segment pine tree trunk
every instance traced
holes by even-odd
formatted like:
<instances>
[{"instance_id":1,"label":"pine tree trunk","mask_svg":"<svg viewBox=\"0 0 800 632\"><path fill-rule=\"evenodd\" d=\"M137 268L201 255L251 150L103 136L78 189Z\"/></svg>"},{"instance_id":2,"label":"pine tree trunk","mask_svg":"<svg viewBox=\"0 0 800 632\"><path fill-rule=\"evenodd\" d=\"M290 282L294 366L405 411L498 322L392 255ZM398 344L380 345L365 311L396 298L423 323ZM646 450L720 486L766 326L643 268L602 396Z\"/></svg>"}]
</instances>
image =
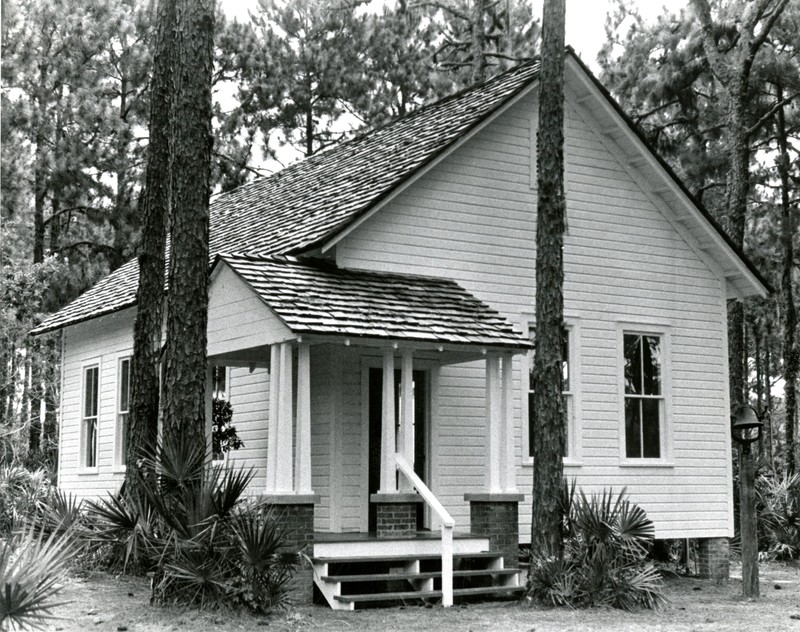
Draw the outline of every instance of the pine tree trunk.
<instances>
[{"instance_id":1,"label":"pine tree trunk","mask_svg":"<svg viewBox=\"0 0 800 632\"><path fill-rule=\"evenodd\" d=\"M771 412L767 417L766 421L767 425L764 429L766 436L768 455L768 462L772 470L775 471L774 450L775 434L772 413L773 409L772 404L771 385L771 350L770 346L772 338L772 329L770 320L768 318L765 324L765 344L764 363L765 385L765 397L766 409Z\"/></svg>"},{"instance_id":2,"label":"pine tree trunk","mask_svg":"<svg viewBox=\"0 0 800 632\"><path fill-rule=\"evenodd\" d=\"M486 69L484 20L486 11L486 0L473 0L473 12L471 42L472 67L471 84L481 83L485 79Z\"/></svg>"},{"instance_id":3,"label":"pine tree trunk","mask_svg":"<svg viewBox=\"0 0 800 632\"><path fill-rule=\"evenodd\" d=\"M797 324L796 309L793 296L793 283L792 274L794 266L793 240L795 232L794 219L790 202L790 180L789 176L790 162L784 108L779 107L776 117L776 130L779 149L779 155L776 160L781 184L781 193L783 264L781 283L781 296L783 320L784 390L786 421L787 470L789 474L795 473L797 466L796 427L797 409L796 392L797 376L800 363L800 357L795 338ZM782 87L778 85L776 97L779 102L783 99Z\"/></svg>"},{"instance_id":4,"label":"pine tree trunk","mask_svg":"<svg viewBox=\"0 0 800 632\"><path fill-rule=\"evenodd\" d=\"M562 370L563 292L564 277L562 248L565 216L563 147L564 143L563 118L565 0L544 0L542 58L539 84L548 88L539 92L539 104L537 146L537 190L538 197L536 251L536 346L534 360L534 401L535 411L532 540L532 552L541 555L559 554L562 549L562 518L563 456L565 452Z\"/></svg>"},{"instance_id":5,"label":"pine tree trunk","mask_svg":"<svg viewBox=\"0 0 800 632\"><path fill-rule=\"evenodd\" d=\"M176 35L173 80L170 153L172 181L171 253L169 272L165 390L164 442L184 440L198 447L206 446L205 411L207 350L207 306L210 173L212 141L211 119L212 115L211 87L214 20L213 0L177 0L176 5Z\"/></svg>"},{"instance_id":6,"label":"pine tree trunk","mask_svg":"<svg viewBox=\"0 0 800 632\"><path fill-rule=\"evenodd\" d=\"M144 188L140 201L143 228L141 247L138 257L139 269L139 282L137 292L137 310L134 331L134 353L132 363L132 381L131 404L126 439L126 488L135 497L139 490L139 463L143 454L154 452L158 433L161 347L161 333L163 320L165 256L165 246L170 200L169 118L170 114L170 91L172 60L172 41L175 19L174 0L159 0L151 89L148 154Z\"/></svg>"}]
</instances>

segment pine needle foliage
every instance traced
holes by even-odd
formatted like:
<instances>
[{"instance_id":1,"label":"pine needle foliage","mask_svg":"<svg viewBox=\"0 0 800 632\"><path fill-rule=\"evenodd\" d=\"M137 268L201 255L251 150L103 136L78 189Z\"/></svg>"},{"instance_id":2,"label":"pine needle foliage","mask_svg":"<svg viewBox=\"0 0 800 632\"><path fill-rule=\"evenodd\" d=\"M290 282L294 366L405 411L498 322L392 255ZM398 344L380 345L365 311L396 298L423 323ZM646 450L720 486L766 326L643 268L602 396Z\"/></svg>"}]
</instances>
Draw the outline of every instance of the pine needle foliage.
<instances>
[{"instance_id":1,"label":"pine needle foliage","mask_svg":"<svg viewBox=\"0 0 800 632\"><path fill-rule=\"evenodd\" d=\"M611 489L589 496L582 491L576 495L574 482L572 488L565 489L564 552L559 556L535 556L531 562L528 586L528 596L538 603L555 606L580 607L606 606L631 611L641 609L658 609L666 604L661 577L652 562L645 560L654 538L654 527L642 508L626 499L624 490L616 496Z\"/></svg>"}]
</instances>

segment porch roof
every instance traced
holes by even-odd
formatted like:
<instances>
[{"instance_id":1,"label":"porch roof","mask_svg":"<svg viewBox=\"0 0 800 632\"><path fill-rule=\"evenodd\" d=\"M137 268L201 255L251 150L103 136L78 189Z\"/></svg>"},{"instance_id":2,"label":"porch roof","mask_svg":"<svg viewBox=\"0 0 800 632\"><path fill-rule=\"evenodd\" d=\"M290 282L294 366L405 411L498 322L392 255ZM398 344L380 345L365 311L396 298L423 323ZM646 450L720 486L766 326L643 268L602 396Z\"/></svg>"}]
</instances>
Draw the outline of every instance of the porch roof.
<instances>
[{"instance_id":1,"label":"porch roof","mask_svg":"<svg viewBox=\"0 0 800 632\"><path fill-rule=\"evenodd\" d=\"M532 347L531 343L497 312L451 280L438 278L340 269L326 262L273 256L261 257L223 254L216 257L215 268L224 261L295 334L350 336L377 339L501 347L521 349Z\"/></svg>"}]
</instances>

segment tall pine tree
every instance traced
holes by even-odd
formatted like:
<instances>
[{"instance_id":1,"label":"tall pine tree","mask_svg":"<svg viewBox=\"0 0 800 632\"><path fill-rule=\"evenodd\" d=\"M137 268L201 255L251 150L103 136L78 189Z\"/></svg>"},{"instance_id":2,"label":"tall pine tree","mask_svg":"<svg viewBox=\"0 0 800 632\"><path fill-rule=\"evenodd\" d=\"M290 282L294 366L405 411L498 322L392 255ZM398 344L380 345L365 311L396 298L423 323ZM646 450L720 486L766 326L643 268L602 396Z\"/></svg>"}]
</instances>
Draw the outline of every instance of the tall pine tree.
<instances>
[{"instance_id":1,"label":"tall pine tree","mask_svg":"<svg viewBox=\"0 0 800 632\"><path fill-rule=\"evenodd\" d=\"M206 445L205 403L206 397L208 275L209 253L209 207L212 145L212 93L214 14L214 0L172 0L175 4L175 22L170 97L170 172L171 194L170 232L171 250L169 264L167 307L167 343L164 356L165 370L163 389L164 399L164 443L183 441L200 448Z\"/></svg>"},{"instance_id":2,"label":"tall pine tree","mask_svg":"<svg viewBox=\"0 0 800 632\"><path fill-rule=\"evenodd\" d=\"M563 482L563 458L565 447L562 370L563 304L563 236L565 224L564 165L564 78L565 0L544 0L537 143L537 203L536 270L536 345L534 357L534 393L533 404L535 408L532 536L531 545L535 555L554 555L561 553L563 508L561 501Z\"/></svg>"}]
</instances>

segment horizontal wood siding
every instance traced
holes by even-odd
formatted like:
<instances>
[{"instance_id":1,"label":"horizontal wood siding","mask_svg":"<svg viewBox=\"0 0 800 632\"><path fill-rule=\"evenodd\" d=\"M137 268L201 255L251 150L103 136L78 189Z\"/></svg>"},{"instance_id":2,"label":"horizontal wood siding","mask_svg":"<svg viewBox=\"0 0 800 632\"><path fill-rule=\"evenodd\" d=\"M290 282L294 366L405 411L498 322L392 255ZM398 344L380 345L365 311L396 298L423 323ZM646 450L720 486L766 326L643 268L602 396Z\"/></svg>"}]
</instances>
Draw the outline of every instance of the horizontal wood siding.
<instances>
[{"instance_id":1,"label":"horizontal wood siding","mask_svg":"<svg viewBox=\"0 0 800 632\"><path fill-rule=\"evenodd\" d=\"M251 495L263 493L266 485L266 466L268 431L269 393L269 371L263 368L255 368L252 372L246 367L231 367L230 372L230 383L228 387L228 395L233 411L232 424L236 427L238 435L245 445L239 449L228 453L227 466L235 468L242 467L246 470L253 468L254 477L248 490Z\"/></svg>"},{"instance_id":2,"label":"horizontal wood siding","mask_svg":"<svg viewBox=\"0 0 800 632\"><path fill-rule=\"evenodd\" d=\"M565 309L580 319L582 422L580 465L566 468L586 490L626 487L634 500L642 504L656 524L658 537L697 537L731 535L731 496L728 466L724 346L724 287L721 279L664 216L645 189L647 178L631 172L624 157L615 155L590 112L569 107L565 146L568 228L565 243ZM531 188L531 170L536 162L529 142L535 102L533 95L514 106L337 244L337 262L343 267L451 277L516 323L529 319L535 308L535 189ZM669 328L673 465L667 467L629 467L621 465L618 345L619 322L662 323ZM440 402L439 490L442 501L462 525L469 516L463 493L483 490L484 478L484 363L442 368ZM519 400L515 404L518 487L527 494L520 508L523 540L529 537L532 468L522 460L522 427ZM518 375L515 393L523 395Z\"/></svg>"},{"instance_id":3,"label":"horizontal wood siding","mask_svg":"<svg viewBox=\"0 0 800 632\"><path fill-rule=\"evenodd\" d=\"M209 292L208 349L209 356L246 349L251 347L283 341L293 338L290 331L250 288L226 264L221 266L212 279Z\"/></svg>"},{"instance_id":4,"label":"horizontal wood siding","mask_svg":"<svg viewBox=\"0 0 800 632\"><path fill-rule=\"evenodd\" d=\"M78 324L65 329L64 346L63 385L60 418L60 468L58 480L61 489L79 498L94 497L119 489L124 477L124 471L114 464L115 435L117 414L117 368L119 359L132 354L133 338L132 332L135 310L129 309L112 315ZM99 396L97 458L98 467L92 472L79 468L83 366L96 363L99 367Z\"/></svg>"}]
</instances>

